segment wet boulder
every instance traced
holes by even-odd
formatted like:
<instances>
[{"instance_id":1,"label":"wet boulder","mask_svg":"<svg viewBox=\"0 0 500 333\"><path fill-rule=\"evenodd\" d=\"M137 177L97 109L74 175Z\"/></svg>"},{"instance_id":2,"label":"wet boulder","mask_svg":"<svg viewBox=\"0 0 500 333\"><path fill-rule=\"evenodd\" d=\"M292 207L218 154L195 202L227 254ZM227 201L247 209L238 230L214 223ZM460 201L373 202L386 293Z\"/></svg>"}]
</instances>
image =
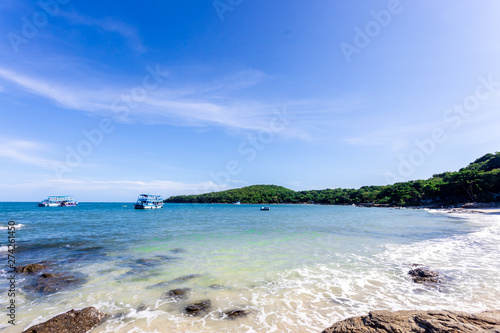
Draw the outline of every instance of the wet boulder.
<instances>
[{"instance_id":1,"label":"wet boulder","mask_svg":"<svg viewBox=\"0 0 500 333\"><path fill-rule=\"evenodd\" d=\"M65 313L59 315L43 323L31 327L22 332L24 333L84 333L88 332L106 320L107 315L93 307L88 307L80 310L71 310Z\"/></svg>"},{"instance_id":2,"label":"wet boulder","mask_svg":"<svg viewBox=\"0 0 500 333\"><path fill-rule=\"evenodd\" d=\"M207 311L207 310L211 308L211 300L207 299L208 300L204 300L196 302L191 304L186 307L185 308L186 313L190 315L195 316L199 315Z\"/></svg>"},{"instance_id":3,"label":"wet boulder","mask_svg":"<svg viewBox=\"0 0 500 333\"><path fill-rule=\"evenodd\" d=\"M38 272L47 268L47 265L39 263L33 263L35 264L30 264L23 266L19 266L15 269L16 273L18 273L29 274Z\"/></svg>"},{"instance_id":4,"label":"wet boulder","mask_svg":"<svg viewBox=\"0 0 500 333\"><path fill-rule=\"evenodd\" d=\"M436 283L440 282L440 277L439 273L436 272L423 267L419 267L411 270L408 273L411 277L414 282L422 284L427 283Z\"/></svg>"}]
</instances>

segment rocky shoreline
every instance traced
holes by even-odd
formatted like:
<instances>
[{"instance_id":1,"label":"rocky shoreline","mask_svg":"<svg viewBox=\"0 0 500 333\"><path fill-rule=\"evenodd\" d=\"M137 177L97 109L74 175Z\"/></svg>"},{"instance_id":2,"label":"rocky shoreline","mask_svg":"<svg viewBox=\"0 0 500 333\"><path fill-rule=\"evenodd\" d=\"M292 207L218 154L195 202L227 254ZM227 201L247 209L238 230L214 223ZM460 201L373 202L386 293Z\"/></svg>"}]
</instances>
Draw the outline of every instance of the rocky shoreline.
<instances>
[{"instance_id":1,"label":"rocky shoreline","mask_svg":"<svg viewBox=\"0 0 500 333\"><path fill-rule=\"evenodd\" d=\"M500 310L489 311L476 314L453 311L425 311L417 310L383 311L371 311L368 315L349 318L338 322L326 329L321 333L385 333L400 333L405 332L430 333L461 332L465 333L482 332L495 332L500 333ZM106 321L111 316L100 311L93 307L89 307L79 310L72 310L58 315L42 323L27 328L23 333L84 333L89 332ZM75 283L73 277L63 273L47 273L50 268L50 263L41 262L17 267L16 272L35 278L34 290L43 293L51 293ZM445 282L446 278L438 272L420 264L410 264L411 269L407 273L414 283L429 285L436 285ZM183 309L184 314L190 316L199 316L206 315L212 308L212 303L210 299L194 300L188 304ZM178 288L169 290L164 293L164 298L171 299L176 301L189 299L191 288ZM220 312L220 319L233 320L249 315L247 310L234 308ZM194 274L180 277L174 281L183 281L192 279L198 276ZM158 288L162 288L169 285L172 281L164 285L152 286ZM146 310L142 308L136 311Z\"/></svg>"},{"instance_id":2,"label":"rocky shoreline","mask_svg":"<svg viewBox=\"0 0 500 333\"><path fill-rule=\"evenodd\" d=\"M441 210L445 211L449 213L468 213L491 214L500 214L500 203L462 203L453 205L433 204L424 205L418 206L411 206L403 207L386 204L361 203L355 205L356 207L367 208L380 208L403 209L424 209Z\"/></svg>"},{"instance_id":3,"label":"rocky shoreline","mask_svg":"<svg viewBox=\"0 0 500 333\"><path fill-rule=\"evenodd\" d=\"M434 333L457 332L495 332L500 333L500 310L494 310L475 314L455 311L433 311L415 310L393 311L380 310L371 312L363 316L353 317L340 321L325 329L322 333L349 332L367 333L384 332L398 333L405 332ZM39 295L49 295L85 282L85 278L69 272L57 271L52 262L39 262L16 267L16 272L26 276L26 289ZM111 315L104 313L93 307L89 307L79 310L71 310L56 316L44 322L27 328L23 333L82 333L89 332L106 321ZM149 287L163 289L163 298L176 301L189 300L179 310L187 316L203 316L214 310L211 299L190 299L191 288L178 288L169 290L165 287L199 277L199 274L190 274ZM449 278L423 265L417 264L407 264L410 268L407 274L414 283L429 285L438 285L444 282ZM449 213L500 214L500 209L499 205L471 204L465 204L458 207L411 207L413 208L444 209ZM226 320L237 320L250 314L248 310L240 308L232 308L224 310L219 309L220 318ZM157 262L150 259L139 259L134 263L152 265ZM220 289L225 287L220 285L212 285L212 289ZM143 305L137 311L143 311L147 308ZM182 252L182 249L174 249L175 253Z\"/></svg>"},{"instance_id":4,"label":"rocky shoreline","mask_svg":"<svg viewBox=\"0 0 500 333\"><path fill-rule=\"evenodd\" d=\"M353 317L340 321L325 329L321 333L401 333L405 332L426 333L472 333L481 332L500 333L500 311L487 311L476 314L454 311L434 311L402 310L400 311L372 311L366 316ZM110 316L92 307L79 310L71 310L65 313L58 315L43 323L35 325L23 331L22 333L85 333L90 332L105 321ZM235 310L225 314L227 319L235 319L246 314L240 310ZM205 310L206 301L191 306L196 312Z\"/></svg>"}]
</instances>

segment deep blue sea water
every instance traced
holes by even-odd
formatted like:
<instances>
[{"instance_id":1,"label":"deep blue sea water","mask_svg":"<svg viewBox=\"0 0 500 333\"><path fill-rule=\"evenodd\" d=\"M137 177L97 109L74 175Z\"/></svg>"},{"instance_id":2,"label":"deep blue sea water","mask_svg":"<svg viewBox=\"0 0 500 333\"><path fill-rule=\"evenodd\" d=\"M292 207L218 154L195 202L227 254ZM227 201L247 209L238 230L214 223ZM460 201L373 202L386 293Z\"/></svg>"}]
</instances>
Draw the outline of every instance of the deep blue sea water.
<instances>
[{"instance_id":1,"label":"deep blue sea water","mask_svg":"<svg viewBox=\"0 0 500 333\"><path fill-rule=\"evenodd\" d=\"M500 219L499 215L457 214L425 210L362 208L348 206L272 205L270 211L260 211L258 205L166 204L162 210L134 210L132 203L81 203L76 207L38 207L33 203L0 203L1 230L0 243L2 253L6 258L7 222L16 221L16 262L18 266L47 260L50 272L68 274L79 278L79 282L54 293L45 294L29 289L35 278L18 274L16 301L19 305L16 328L8 326L5 314L1 323L4 332L16 332L73 308L94 306L114 316L95 332L317 332L339 319L377 309L439 308L478 311L498 307L500 296L500 246ZM416 285L406 276L413 263L425 264L447 278L440 287ZM186 304L201 299L212 299L212 309L202 316L191 317L182 312ZM181 287L190 287L189 298L180 301L166 298L165 291ZM221 318L221 311L234 308L245 309L250 315L231 321ZM5 257L1 267L3 277L7 274ZM0 297L2 303L10 301L4 291ZM3 291L9 288L4 280L0 285Z\"/></svg>"}]
</instances>

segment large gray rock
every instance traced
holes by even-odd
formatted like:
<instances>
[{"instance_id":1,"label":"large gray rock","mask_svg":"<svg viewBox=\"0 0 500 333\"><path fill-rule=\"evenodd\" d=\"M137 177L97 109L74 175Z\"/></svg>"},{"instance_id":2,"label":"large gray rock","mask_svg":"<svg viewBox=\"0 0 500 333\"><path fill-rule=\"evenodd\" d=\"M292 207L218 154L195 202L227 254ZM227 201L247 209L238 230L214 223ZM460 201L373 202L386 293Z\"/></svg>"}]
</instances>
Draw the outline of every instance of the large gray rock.
<instances>
[{"instance_id":1,"label":"large gray rock","mask_svg":"<svg viewBox=\"0 0 500 333\"><path fill-rule=\"evenodd\" d=\"M386 311L372 311L366 316L354 317L338 322L332 326L324 330L323 333L404 333L408 332L423 333L468 333L479 332L500 333L500 311L492 311L475 314L470 314L463 312L439 311L398 311L394 312Z\"/></svg>"},{"instance_id":2,"label":"large gray rock","mask_svg":"<svg viewBox=\"0 0 500 333\"><path fill-rule=\"evenodd\" d=\"M43 323L31 327L22 332L24 333L85 333L90 331L103 322L107 317L107 315L93 307L89 307L79 310L71 310L65 313L59 315Z\"/></svg>"}]
</instances>

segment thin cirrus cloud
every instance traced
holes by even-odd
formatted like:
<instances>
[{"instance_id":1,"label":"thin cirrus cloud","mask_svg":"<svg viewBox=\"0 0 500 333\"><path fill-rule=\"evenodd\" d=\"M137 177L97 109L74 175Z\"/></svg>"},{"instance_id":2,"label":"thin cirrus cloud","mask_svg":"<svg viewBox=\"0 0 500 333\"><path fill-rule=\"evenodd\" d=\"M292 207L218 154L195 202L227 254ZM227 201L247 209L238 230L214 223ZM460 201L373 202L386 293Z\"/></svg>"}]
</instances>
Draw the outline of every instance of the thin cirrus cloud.
<instances>
[{"instance_id":1,"label":"thin cirrus cloud","mask_svg":"<svg viewBox=\"0 0 500 333\"><path fill-rule=\"evenodd\" d=\"M74 25L81 25L93 27L107 32L116 33L123 37L132 48L136 51L142 53L146 52L146 47L143 45L142 40L136 28L118 20L110 17L101 18L99 19L78 14L75 12L63 12L58 15L67 19Z\"/></svg>"},{"instance_id":2,"label":"thin cirrus cloud","mask_svg":"<svg viewBox=\"0 0 500 333\"><path fill-rule=\"evenodd\" d=\"M149 115L149 119L158 121L158 116L164 117L166 121L177 120L177 124L183 124L201 126L205 124L215 124L246 129L253 129L259 125L249 123L247 118L244 122L238 122L236 118L241 118L242 114L247 115L250 111L259 109L258 105L247 105L231 106L229 102L225 104L206 101L193 97L199 93L195 90L183 90L179 92L160 89L148 92L148 97L135 107L129 107L128 117L132 118L140 113L141 117ZM117 105L125 105L117 103L122 95L127 92L127 88L114 86L102 88L94 90L60 85L54 83L23 75L0 67L0 77L17 85L31 93L46 98L64 108L93 112L111 117ZM206 87L202 87L202 91L206 91ZM248 84L246 79L244 85Z\"/></svg>"},{"instance_id":3,"label":"thin cirrus cloud","mask_svg":"<svg viewBox=\"0 0 500 333\"><path fill-rule=\"evenodd\" d=\"M25 164L33 165L42 168L47 169L51 169L53 161L49 159L42 157L37 156L39 152L47 150L46 146L40 143L32 141L7 138L0 138L0 156L4 158Z\"/></svg>"},{"instance_id":4,"label":"thin cirrus cloud","mask_svg":"<svg viewBox=\"0 0 500 333\"><path fill-rule=\"evenodd\" d=\"M95 111L105 107L107 105L96 102L91 102L91 99L84 99L84 96L78 90L72 91L68 88L63 88L54 84L50 84L45 81L23 75L0 67L0 77L21 87L25 90L38 96L46 98L65 108L89 111Z\"/></svg>"},{"instance_id":5,"label":"thin cirrus cloud","mask_svg":"<svg viewBox=\"0 0 500 333\"><path fill-rule=\"evenodd\" d=\"M94 113L103 116L114 117L118 120L130 122L143 122L157 124L167 124L202 127L215 126L238 130L246 130L257 131L268 127L278 111L295 105L302 109L308 109L308 104L302 101L294 101L267 103L245 99L227 98L228 92L257 85L266 75L256 70L241 71L219 80L213 85L208 84L194 85L187 88L175 89L158 88L147 92L147 97L134 106L127 107L128 111L125 120L117 111L120 99L125 94L130 94L131 88L118 85L114 83L98 87L79 87L56 82L52 79L43 79L31 77L17 72L0 67L0 78L35 95L43 97L63 108ZM305 130L296 124L290 126L285 134L293 137L310 138Z\"/></svg>"}]
</instances>

